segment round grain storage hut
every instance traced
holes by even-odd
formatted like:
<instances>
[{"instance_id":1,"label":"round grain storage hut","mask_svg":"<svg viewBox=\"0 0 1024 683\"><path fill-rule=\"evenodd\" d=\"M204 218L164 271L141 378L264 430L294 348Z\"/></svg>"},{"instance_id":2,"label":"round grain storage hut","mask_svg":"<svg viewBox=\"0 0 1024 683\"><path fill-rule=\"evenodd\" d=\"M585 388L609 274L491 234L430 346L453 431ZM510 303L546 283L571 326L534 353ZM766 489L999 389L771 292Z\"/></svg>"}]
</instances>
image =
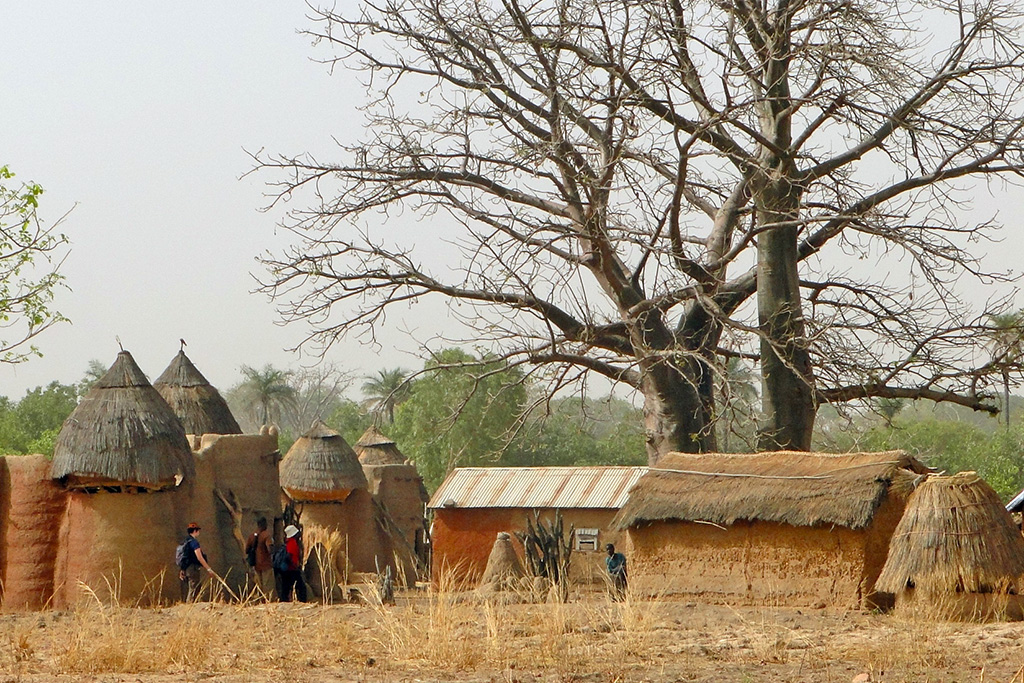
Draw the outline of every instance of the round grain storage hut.
<instances>
[{"instance_id":1,"label":"round grain storage hut","mask_svg":"<svg viewBox=\"0 0 1024 683\"><path fill-rule=\"evenodd\" d=\"M911 609L933 617L957 620L984 621L995 619L1022 619L1022 608L1019 595L1024 568L1024 539L995 491L973 471L949 476L929 476L910 495L904 514L891 539L887 560L876 584L876 589L895 594L897 609Z\"/></svg>"},{"instance_id":2,"label":"round grain storage hut","mask_svg":"<svg viewBox=\"0 0 1024 683\"><path fill-rule=\"evenodd\" d=\"M363 465L377 466L386 465L405 465L407 460L393 440L386 436L375 426L371 426L363 434L355 445L354 449L358 456L359 462Z\"/></svg>"},{"instance_id":3,"label":"round grain storage hut","mask_svg":"<svg viewBox=\"0 0 1024 683\"><path fill-rule=\"evenodd\" d=\"M283 459L280 466L280 483L287 496L293 500L308 503L330 502L343 503L355 489L367 489L367 481L354 451L341 435L318 419L305 434L296 440Z\"/></svg>"},{"instance_id":4,"label":"round grain storage hut","mask_svg":"<svg viewBox=\"0 0 1024 683\"><path fill-rule=\"evenodd\" d=\"M128 352L122 351L106 374L92 388L60 428L49 475L68 490L68 502L61 524L55 583L58 587L57 604L72 602L83 583L102 597L126 603L150 603L177 595L177 578L171 575L174 548L184 532L183 511L188 503L178 485L195 475L192 456L183 427L166 402L151 385Z\"/></svg>"},{"instance_id":5,"label":"round grain storage hut","mask_svg":"<svg viewBox=\"0 0 1024 683\"><path fill-rule=\"evenodd\" d=\"M280 484L287 498L301 504L301 520L305 533L307 558L315 552L323 559L318 563L319 571L329 571L343 576L351 569L362 572L374 571L378 563L382 566L387 562L377 561L378 549L373 500L367 488L367 481L354 451L340 434L318 420L296 441L280 463Z\"/></svg>"},{"instance_id":6,"label":"round grain storage hut","mask_svg":"<svg viewBox=\"0 0 1024 683\"><path fill-rule=\"evenodd\" d=\"M394 441L379 431L375 426L370 426L356 443L355 448L369 484L369 490L375 501L385 509L394 527L392 535L400 553L410 555L413 563L426 570L428 550L425 511L429 496L415 465L402 454Z\"/></svg>"},{"instance_id":7,"label":"round grain storage hut","mask_svg":"<svg viewBox=\"0 0 1024 683\"><path fill-rule=\"evenodd\" d=\"M207 380L181 350L153 385L182 423L185 433L193 435L214 434L238 434L242 432L226 402L219 393Z\"/></svg>"}]
</instances>

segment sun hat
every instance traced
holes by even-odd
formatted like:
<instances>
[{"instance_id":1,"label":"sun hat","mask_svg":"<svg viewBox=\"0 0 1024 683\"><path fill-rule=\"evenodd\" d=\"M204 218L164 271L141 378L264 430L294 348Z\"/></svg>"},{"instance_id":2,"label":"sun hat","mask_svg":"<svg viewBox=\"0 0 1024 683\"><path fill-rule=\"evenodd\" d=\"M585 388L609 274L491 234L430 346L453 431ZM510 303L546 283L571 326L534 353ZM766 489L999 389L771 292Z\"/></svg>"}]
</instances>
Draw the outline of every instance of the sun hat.
<instances>
[{"instance_id":1,"label":"sun hat","mask_svg":"<svg viewBox=\"0 0 1024 683\"><path fill-rule=\"evenodd\" d=\"M284 531L286 538L291 538L295 536L299 533L299 529L294 525L287 525Z\"/></svg>"},{"instance_id":2,"label":"sun hat","mask_svg":"<svg viewBox=\"0 0 1024 683\"><path fill-rule=\"evenodd\" d=\"M188 532L201 530L201 528L197 523L193 522L187 525L187 531L190 531Z\"/></svg>"}]
</instances>

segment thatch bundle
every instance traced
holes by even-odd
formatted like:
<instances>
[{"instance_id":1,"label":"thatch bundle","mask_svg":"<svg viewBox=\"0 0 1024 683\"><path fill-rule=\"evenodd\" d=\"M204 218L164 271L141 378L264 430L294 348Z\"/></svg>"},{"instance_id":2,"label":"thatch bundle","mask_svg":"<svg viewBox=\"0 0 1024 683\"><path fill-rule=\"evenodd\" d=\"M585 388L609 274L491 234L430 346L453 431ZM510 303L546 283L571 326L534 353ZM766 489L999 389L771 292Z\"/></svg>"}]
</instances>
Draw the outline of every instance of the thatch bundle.
<instances>
[{"instance_id":1,"label":"thatch bundle","mask_svg":"<svg viewBox=\"0 0 1024 683\"><path fill-rule=\"evenodd\" d=\"M97 382L63 424L57 439L51 469L51 478L62 480L69 488L128 487L156 490L174 487L185 477L191 476L193 469L191 450L181 423L166 402L150 384L129 353L123 350L106 374Z\"/></svg>"},{"instance_id":2,"label":"thatch bundle","mask_svg":"<svg viewBox=\"0 0 1024 683\"><path fill-rule=\"evenodd\" d=\"M638 523L665 520L707 522L727 526L739 520L776 522L797 526L833 525L855 529L867 527L895 481L910 478L928 471L924 465L900 451L878 453L828 454L797 452L773 452L753 454L668 454L634 486L613 524L618 529L626 529Z\"/></svg>"},{"instance_id":3,"label":"thatch bundle","mask_svg":"<svg viewBox=\"0 0 1024 683\"><path fill-rule=\"evenodd\" d=\"M354 446L360 462L364 465L403 465L406 461L405 457L396 446L395 442L380 432L374 425L367 429Z\"/></svg>"},{"instance_id":4,"label":"thatch bundle","mask_svg":"<svg viewBox=\"0 0 1024 683\"><path fill-rule=\"evenodd\" d=\"M367 481L357 457L353 450L340 434L318 420L314 423L309 431L297 440L285 456L280 465L280 485L290 498L299 501L343 501L353 489L367 489Z\"/></svg>"},{"instance_id":5,"label":"thatch bundle","mask_svg":"<svg viewBox=\"0 0 1024 683\"><path fill-rule=\"evenodd\" d=\"M241 430L225 401L217 391L198 370L182 350L177 355L156 381L153 386L166 401L182 423L186 434L200 435L205 434L240 434Z\"/></svg>"},{"instance_id":6,"label":"thatch bundle","mask_svg":"<svg viewBox=\"0 0 1024 683\"><path fill-rule=\"evenodd\" d=\"M894 533L886 563L876 584L877 590L898 594L912 588L930 596L963 593L1017 593L1024 570L1024 539L993 489L972 471L950 476L933 476L921 483L909 498L905 512Z\"/></svg>"},{"instance_id":7,"label":"thatch bundle","mask_svg":"<svg viewBox=\"0 0 1024 683\"><path fill-rule=\"evenodd\" d=\"M488 559L486 567L480 581L480 591L501 591L515 588L525 575L524 570L513 545L511 535L506 532L499 532L497 536Z\"/></svg>"}]
</instances>

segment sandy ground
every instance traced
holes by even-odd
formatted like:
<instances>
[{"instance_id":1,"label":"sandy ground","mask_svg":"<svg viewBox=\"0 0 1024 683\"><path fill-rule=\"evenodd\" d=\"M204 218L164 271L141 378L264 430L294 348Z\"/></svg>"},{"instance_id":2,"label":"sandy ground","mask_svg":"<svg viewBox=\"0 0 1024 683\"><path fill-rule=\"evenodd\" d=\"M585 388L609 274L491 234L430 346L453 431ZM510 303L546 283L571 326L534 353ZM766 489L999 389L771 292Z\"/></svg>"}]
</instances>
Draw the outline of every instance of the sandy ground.
<instances>
[{"instance_id":1,"label":"sandy ground","mask_svg":"<svg viewBox=\"0 0 1024 683\"><path fill-rule=\"evenodd\" d=\"M611 602L599 594L578 597L568 604L505 604L462 593L438 597L416 594L399 596L397 606L199 603L159 609L132 609L90 605L74 611L0 615L0 683L62 681L118 681L148 683L274 681L464 681L522 683L557 681L592 683L627 681L848 682L865 673L875 682L919 681L1024 683L1024 623L949 624L902 616L820 609L713 606L670 600Z\"/></svg>"}]
</instances>

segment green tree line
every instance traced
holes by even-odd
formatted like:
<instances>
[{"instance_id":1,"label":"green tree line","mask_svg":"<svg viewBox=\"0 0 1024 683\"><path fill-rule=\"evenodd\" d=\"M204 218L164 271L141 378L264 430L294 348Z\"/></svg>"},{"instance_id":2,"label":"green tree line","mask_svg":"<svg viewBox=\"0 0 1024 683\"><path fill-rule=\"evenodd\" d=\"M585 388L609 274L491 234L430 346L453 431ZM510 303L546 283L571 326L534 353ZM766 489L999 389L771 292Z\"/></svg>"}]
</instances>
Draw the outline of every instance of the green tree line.
<instances>
[{"instance_id":1,"label":"green tree line","mask_svg":"<svg viewBox=\"0 0 1024 683\"><path fill-rule=\"evenodd\" d=\"M395 367L361 377L327 366L311 372L242 366L242 379L224 393L245 431L255 431L264 419L281 426L281 449L285 452L315 419L323 419L353 444L370 425L377 424L417 466L432 491L455 466L643 465L646 461L641 415L633 404L618 397L586 398L572 396L550 399L534 389L524 372L499 360L453 348L440 351L415 372ZM942 472L977 471L1006 499L1024 487L1024 421L1009 425L954 407L938 412L896 400L874 406L874 413L851 418L828 412L819 422L814 448L834 452L901 449ZM52 383L29 391L19 400L0 397L0 454L50 453L61 424L104 369L94 360L79 384ZM735 452L749 451L756 434L755 393L742 368L736 368L729 386L720 389L736 399L718 427ZM359 381L360 400L348 396Z\"/></svg>"}]
</instances>

